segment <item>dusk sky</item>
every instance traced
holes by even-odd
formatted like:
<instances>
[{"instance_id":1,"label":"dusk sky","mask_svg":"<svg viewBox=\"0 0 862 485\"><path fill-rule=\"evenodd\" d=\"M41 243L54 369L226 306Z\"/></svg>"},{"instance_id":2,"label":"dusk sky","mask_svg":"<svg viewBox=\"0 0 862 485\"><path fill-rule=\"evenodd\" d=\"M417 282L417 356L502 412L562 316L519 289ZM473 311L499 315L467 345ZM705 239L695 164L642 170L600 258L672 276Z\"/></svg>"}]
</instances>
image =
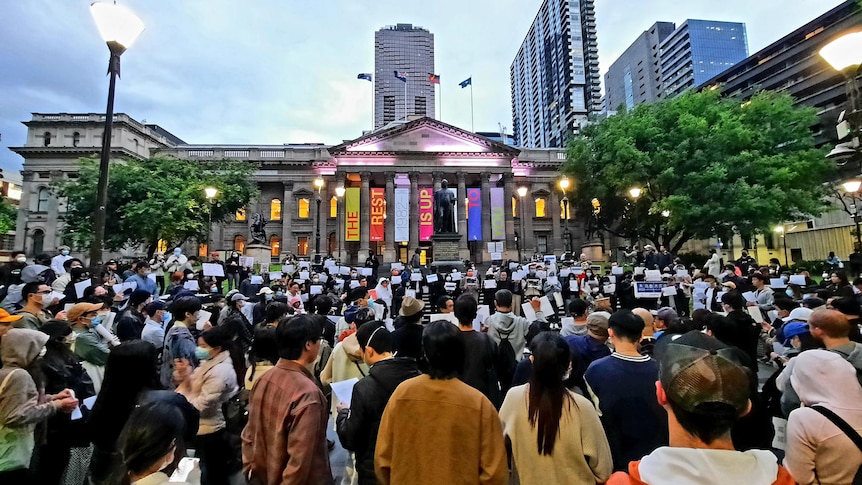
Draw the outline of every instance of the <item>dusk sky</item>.
<instances>
[{"instance_id":1,"label":"dusk sky","mask_svg":"<svg viewBox=\"0 0 862 485\"><path fill-rule=\"evenodd\" d=\"M470 92L457 84L472 75L475 100L475 130L498 131L498 122L512 131L509 68L542 0L315 0L120 0L142 17L147 29L122 58L122 77L118 84L115 111L161 126L189 143L273 144L314 142L332 144L357 137L371 124L371 83L355 79L358 73L374 71L374 32L387 24L410 23L429 29L435 36L435 69L442 78L442 121L464 128L470 128ZM0 2L0 135L0 168L19 171L23 159L6 147L24 145L30 112L105 112L108 52L91 18L88 0L28 0ZM842 2L838 0L721 0L596 0L601 74L641 32L657 21L682 22L688 18L746 22L750 54L761 49Z\"/></svg>"}]
</instances>

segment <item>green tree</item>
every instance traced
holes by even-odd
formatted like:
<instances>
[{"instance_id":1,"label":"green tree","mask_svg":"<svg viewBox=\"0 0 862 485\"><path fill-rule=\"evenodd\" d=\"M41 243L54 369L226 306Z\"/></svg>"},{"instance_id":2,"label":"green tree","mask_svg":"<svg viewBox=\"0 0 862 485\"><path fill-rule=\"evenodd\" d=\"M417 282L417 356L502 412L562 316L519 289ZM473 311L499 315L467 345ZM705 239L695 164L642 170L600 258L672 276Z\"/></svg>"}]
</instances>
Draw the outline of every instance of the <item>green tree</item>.
<instances>
[{"instance_id":1,"label":"green tree","mask_svg":"<svg viewBox=\"0 0 862 485\"><path fill-rule=\"evenodd\" d=\"M707 90L703 92L688 92L669 100L642 105L589 126L569 143L567 161L561 170L576 183L572 202L577 214L592 214L591 200L598 197L602 206L600 215L587 218L588 231L598 229L625 238L645 238L657 245L662 244L675 252L691 238L728 237L735 233L746 238L769 231L776 223L819 215L827 209L825 181L829 179L834 166L824 158L825 152L815 148L811 126L817 122L815 109L795 106L789 95L763 91L744 103L732 98L721 98L717 92ZM632 187L643 188L640 197L634 200L628 193Z\"/></svg>"},{"instance_id":2,"label":"green tree","mask_svg":"<svg viewBox=\"0 0 862 485\"><path fill-rule=\"evenodd\" d=\"M0 197L0 234L4 234L9 231L16 229L17 209L9 203L6 198Z\"/></svg>"},{"instance_id":3,"label":"green tree","mask_svg":"<svg viewBox=\"0 0 862 485\"><path fill-rule=\"evenodd\" d=\"M257 188L251 178L256 165L246 162L226 159L212 162L179 160L171 157L157 157L144 160L112 160L109 180L105 244L107 249L116 250L130 246L143 245L150 256L155 252L159 240L166 240L169 246L178 245L192 238L206 240L210 209L213 223L222 221L246 205L257 193ZM98 158L84 158L80 160L79 178L60 181L56 186L58 195L68 200L63 229L64 237L78 247L88 247L92 241L93 216L99 169ZM205 196L204 187L218 188L218 194L211 205Z\"/></svg>"}]
</instances>

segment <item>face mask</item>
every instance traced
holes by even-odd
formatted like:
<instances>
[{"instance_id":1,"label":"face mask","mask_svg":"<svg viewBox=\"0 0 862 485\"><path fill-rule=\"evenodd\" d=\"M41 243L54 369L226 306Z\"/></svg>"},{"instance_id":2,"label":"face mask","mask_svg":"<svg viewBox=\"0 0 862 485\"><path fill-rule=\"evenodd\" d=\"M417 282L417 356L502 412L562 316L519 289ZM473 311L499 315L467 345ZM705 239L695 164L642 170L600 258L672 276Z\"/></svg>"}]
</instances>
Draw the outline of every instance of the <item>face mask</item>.
<instances>
[{"instance_id":1,"label":"face mask","mask_svg":"<svg viewBox=\"0 0 862 485\"><path fill-rule=\"evenodd\" d=\"M61 253L62 255L67 256L70 254L70 251L66 250L63 250Z\"/></svg>"},{"instance_id":2,"label":"face mask","mask_svg":"<svg viewBox=\"0 0 862 485\"><path fill-rule=\"evenodd\" d=\"M166 323L171 321L172 318L172 314L169 312L165 312L162 318L162 323Z\"/></svg>"},{"instance_id":3,"label":"face mask","mask_svg":"<svg viewBox=\"0 0 862 485\"><path fill-rule=\"evenodd\" d=\"M216 293L218 292L218 288L216 287L212 287L211 290L212 293Z\"/></svg>"},{"instance_id":4,"label":"face mask","mask_svg":"<svg viewBox=\"0 0 862 485\"><path fill-rule=\"evenodd\" d=\"M794 292L790 289L786 289L785 292L787 296L792 297L794 296Z\"/></svg>"},{"instance_id":5,"label":"face mask","mask_svg":"<svg viewBox=\"0 0 862 485\"><path fill-rule=\"evenodd\" d=\"M275 294L276 297L282 297L284 296L284 292L282 291L277 291Z\"/></svg>"},{"instance_id":6,"label":"face mask","mask_svg":"<svg viewBox=\"0 0 862 485\"><path fill-rule=\"evenodd\" d=\"M274 297L274 295L272 294L266 294L265 296L265 300L267 301L271 301Z\"/></svg>"},{"instance_id":7,"label":"face mask","mask_svg":"<svg viewBox=\"0 0 862 485\"><path fill-rule=\"evenodd\" d=\"M187 279L190 280L191 280L195 277L194 276L193 274L189 274L188 276L187 274Z\"/></svg>"},{"instance_id":8,"label":"face mask","mask_svg":"<svg viewBox=\"0 0 862 485\"><path fill-rule=\"evenodd\" d=\"M41 358L45 356L47 352L47 348L43 346L39 352L38 357Z\"/></svg>"},{"instance_id":9,"label":"face mask","mask_svg":"<svg viewBox=\"0 0 862 485\"><path fill-rule=\"evenodd\" d=\"M16 257L16 262L21 263L26 263L26 257L20 256L22 257Z\"/></svg>"},{"instance_id":10,"label":"face mask","mask_svg":"<svg viewBox=\"0 0 862 485\"><path fill-rule=\"evenodd\" d=\"M94 317L93 317L91 321L90 322L90 327L94 328L98 327L101 323L102 321L102 317L98 315Z\"/></svg>"},{"instance_id":11,"label":"face mask","mask_svg":"<svg viewBox=\"0 0 862 485\"><path fill-rule=\"evenodd\" d=\"M195 355L197 359L202 361L209 360L210 358L210 354L208 350L204 348L198 346L195 350Z\"/></svg>"},{"instance_id":12,"label":"face mask","mask_svg":"<svg viewBox=\"0 0 862 485\"><path fill-rule=\"evenodd\" d=\"M173 253L175 256L179 256L181 254L181 250L179 249L175 249L173 252Z\"/></svg>"},{"instance_id":13,"label":"face mask","mask_svg":"<svg viewBox=\"0 0 862 485\"><path fill-rule=\"evenodd\" d=\"M70 345L74 343L77 337L77 333L73 331L68 335L64 337L63 342L68 345Z\"/></svg>"},{"instance_id":14,"label":"face mask","mask_svg":"<svg viewBox=\"0 0 862 485\"><path fill-rule=\"evenodd\" d=\"M565 381L569 379L571 373L571 369L568 369L564 374L562 378L563 381Z\"/></svg>"},{"instance_id":15,"label":"face mask","mask_svg":"<svg viewBox=\"0 0 862 485\"><path fill-rule=\"evenodd\" d=\"M46 308L50 306L53 302L53 296L50 292L49 294L42 295L42 306Z\"/></svg>"}]
</instances>

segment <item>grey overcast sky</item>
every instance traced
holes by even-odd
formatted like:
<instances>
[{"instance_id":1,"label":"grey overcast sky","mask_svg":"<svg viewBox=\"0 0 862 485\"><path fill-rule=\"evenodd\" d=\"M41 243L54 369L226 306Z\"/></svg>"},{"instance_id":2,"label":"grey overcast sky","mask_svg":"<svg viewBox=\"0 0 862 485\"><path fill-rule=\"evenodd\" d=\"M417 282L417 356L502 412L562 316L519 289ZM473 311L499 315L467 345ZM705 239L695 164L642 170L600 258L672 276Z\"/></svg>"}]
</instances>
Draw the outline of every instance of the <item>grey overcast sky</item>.
<instances>
[{"instance_id":1,"label":"grey overcast sky","mask_svg":"<svg viewBox=\"0 0 862 485\"><path fill-rule=\"evenodd\" d=\"M374 31L387 24L414 23L435 33L435 68L442 78L442 121L470 129L470 92L457 84L472 75L475 100L475 130L497 131L498 123L511 128L509 66L543 0L120 0L143 18L147 29L122 58L122 78L118 84L115 110L163 127L189 143L240 143L271 144L317 142L331 144L359 136L371 121L371 83L355 79L358 73L374 71ZM89 0L2 0L0 10L0 169L19 170L23 159L6 147L24 145L30 112L104 112L107 89L106 69L108 53L89 14ZM746 22L750 54L760 49L839 4L841 0L595 0L601 73L639 34L657 20L680 23L688 18Z\"/></svg>"}]
</instances>

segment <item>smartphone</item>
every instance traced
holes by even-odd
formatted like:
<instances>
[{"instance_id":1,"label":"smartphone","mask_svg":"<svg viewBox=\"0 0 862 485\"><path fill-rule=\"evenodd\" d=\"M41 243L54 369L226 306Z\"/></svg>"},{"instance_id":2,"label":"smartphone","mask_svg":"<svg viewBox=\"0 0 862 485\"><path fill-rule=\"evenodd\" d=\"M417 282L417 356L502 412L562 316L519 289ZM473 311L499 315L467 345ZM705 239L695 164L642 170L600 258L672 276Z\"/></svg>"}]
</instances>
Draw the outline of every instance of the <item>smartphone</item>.
<instances>
[{"instance_id":1,"label":"smartphone","mask_svg":"<svg viewBox=\"0 0 862 485\"><path fill-rule=\"evenodd\" d=\"M184 482L188 481L188 477L192 471L199 467L199 458L184 457L180 461L176 469L170 477L169 482Z\"/></svg>"}]
</instances>

